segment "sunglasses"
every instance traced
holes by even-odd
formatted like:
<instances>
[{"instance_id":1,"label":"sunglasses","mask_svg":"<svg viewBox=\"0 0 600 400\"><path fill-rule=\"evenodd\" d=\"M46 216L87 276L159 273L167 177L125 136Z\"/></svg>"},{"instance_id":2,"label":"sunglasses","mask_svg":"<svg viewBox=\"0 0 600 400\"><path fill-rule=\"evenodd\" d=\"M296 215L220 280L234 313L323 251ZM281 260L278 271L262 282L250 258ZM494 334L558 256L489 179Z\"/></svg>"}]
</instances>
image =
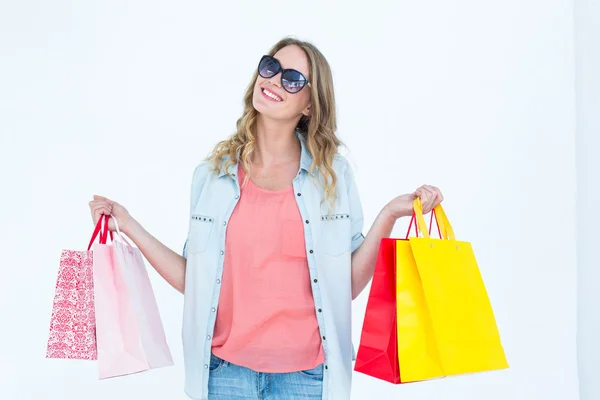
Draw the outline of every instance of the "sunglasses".
<instances>
[{"instance_id":1,"label":"sunglasses","mask_svg":"<svg viewBox=\"0 0 600 400\"><path fill-rule=\"evenodd\" d=\"M272 56L266 55L261 58L258 67L258 73L263 78L270 78L276 75L280 72L282 72L281 79L281 84L284 90L292 94L297 93L306 85L310 86L310 84L304 75L298 71L293 69L283 69L279 61Z\"/></svg>"}]
</instances>

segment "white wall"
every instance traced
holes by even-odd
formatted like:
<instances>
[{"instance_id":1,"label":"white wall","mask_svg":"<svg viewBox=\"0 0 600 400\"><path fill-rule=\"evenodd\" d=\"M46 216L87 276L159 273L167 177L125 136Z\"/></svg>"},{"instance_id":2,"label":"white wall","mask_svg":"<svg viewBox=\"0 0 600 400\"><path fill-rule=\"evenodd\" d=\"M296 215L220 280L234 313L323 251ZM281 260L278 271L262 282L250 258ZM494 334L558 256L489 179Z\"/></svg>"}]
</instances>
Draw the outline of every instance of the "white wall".
<instances>
[{"instance_id":1,"label":"white wall","mask_svg":"<svg viewBox=\"0 0 600 400\"><path fill-rule=\"evenodd\" d=\"M600 78L598 72L600 68L600 2L589 0L576 0L575 5L576 71L577 131L576 137L577 153L577 173L578 197L577 222L578 292L578 359L581 400L594 400L600 398L600 381L598 381L598 367L600 363L600 348L598 341L600 334L600 314L597 309L600 302L600 271L597 252L598 247L600 219L598 208L600 201L600 190L597 185L600 180L600 159L598 155L600 148Z\"/></svg>"},{"instance_id":2,"label":"white wall","mask_svg":"<svg viewBox=\"0 0 600 400\"><path fill-rule=\"evenodd\" d=\"M367 7L352 6L347 2L235 2L136 1L56 2L2 2L0 6L0 140L2 277L0 281L0 398L5 399L145 399L184 399L180 333L182 297L150 271L176 367L100 382L96 380L94 363L44 359L49 317L61 248L83 249L92 230L87 203L95 192L121 201L148 230L178 251L186 237L189 187L193 168L218 140L231 133L241 111L242 94L260 56L283 35L292 34L314 41L326 55L334 71L341 137L349 146L363 200L367 228L386 201L425 182L441 186L447 199L445 205L459 238L472 241L494 308L512 369L397 387L360 374L354 374L353 399L570 400L578 398L576 366L575 122L573 80L573 2L549 0L369 2ZM358 345L368 290L355 302L353 336ZM406 223L402 220L393 235L404 235Z\"/></svg>"}]
</instances>

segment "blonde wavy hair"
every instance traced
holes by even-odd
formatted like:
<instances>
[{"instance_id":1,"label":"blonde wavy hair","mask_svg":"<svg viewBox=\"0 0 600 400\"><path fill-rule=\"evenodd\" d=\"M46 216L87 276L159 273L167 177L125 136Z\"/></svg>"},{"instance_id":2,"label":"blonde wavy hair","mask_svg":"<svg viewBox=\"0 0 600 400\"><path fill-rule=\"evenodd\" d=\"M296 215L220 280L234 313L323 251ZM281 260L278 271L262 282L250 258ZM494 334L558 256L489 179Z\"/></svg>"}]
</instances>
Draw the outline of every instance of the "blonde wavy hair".
<instances>
[{"instance_id":1,"label":"blonde wavy hair","mask_svg":"<svg viewBox=\"0 0 600 400\"><path fill-rule=\"evenodd\" d=\"M333 169L333 161L339 147L342 143L335 134L337 129L335 101L332 75L330 67L324 56L313 44L286 36L272 47L267 54L273 56L282 48L292 45L300 47L305 53L308 59L311 85L303 88L311 90L311 115L307 117L303 115L296 128L305 138L307 147L313 158L309 176L316 169L324 179L318 179L319 184L324 190L324 197L321 202L326 201L331 212L337 199L336 190L337 177ZM251 157L256 147L256 126L258 113L253 106L253 98L254 88L259 72L255 71L244 95L244 109L242 115L237 121L237 130L233 135L217 144L207 159L210 163L213 172L219 173L223 167L226 171L238 162L238 153L245 170L250 171L252 166Z\"/></svg>"}]
</instances>

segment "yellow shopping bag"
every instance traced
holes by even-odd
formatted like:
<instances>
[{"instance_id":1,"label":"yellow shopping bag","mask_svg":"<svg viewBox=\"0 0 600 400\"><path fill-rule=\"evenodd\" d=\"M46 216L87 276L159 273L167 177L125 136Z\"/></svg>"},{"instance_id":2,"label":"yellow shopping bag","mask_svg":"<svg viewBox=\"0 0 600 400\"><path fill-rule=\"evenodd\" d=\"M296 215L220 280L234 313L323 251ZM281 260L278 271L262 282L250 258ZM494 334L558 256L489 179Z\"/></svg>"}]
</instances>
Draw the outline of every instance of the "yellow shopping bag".
<instances>
[{"instance_id":1,"label":"yellow shopping bag","mask_svg":"<svg viewBox=\"0 0 600 400\"><path fill-rule=\"evenodd\" d=\"M453 375L504 369L508 367L492 308L470 243L455 240L454 233L445 213L440 205L434 211L438 223L441 239L432 239L427 231L420 201L416 198L414 205L416 223L423 237L412 237L407 241L400 240L396 241L398 353L401 382L412 382Z\"/></svg>"}]
</instances>

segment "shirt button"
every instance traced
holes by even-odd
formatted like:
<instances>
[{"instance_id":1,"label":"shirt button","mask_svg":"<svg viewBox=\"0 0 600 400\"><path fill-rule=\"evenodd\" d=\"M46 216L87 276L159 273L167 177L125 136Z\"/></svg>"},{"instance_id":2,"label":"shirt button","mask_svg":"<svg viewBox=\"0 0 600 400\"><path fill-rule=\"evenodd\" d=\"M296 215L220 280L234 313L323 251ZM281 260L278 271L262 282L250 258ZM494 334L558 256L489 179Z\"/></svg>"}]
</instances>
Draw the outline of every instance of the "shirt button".
<instances>
[{"instance_id":1,"label":"shirt button","mask_svg":"<svg viewBox=\"0 0 600 400\"><path fill-rule=\"evenodd\" d=\"M215 310L217 309L213 307L211 310L213 312L217 311Z\"/></svg>"},{"instance_id":2,"label":"shirt button","mask_svg":"<svg viewBox=\"0 0 600 400\"><path fill-rule=\"evenodd\" d=\"M307 225L309 222L309 220L304 221L306 222Z\"/></svg>"},{"instance_id":3,"label":"shirt button","mask_svg":"<svg viewBox=\"0 0 600 400\"><path fill-rule=\"evenodd\" d=\"M297 196L301 196L301 193L297 193Z\"/></svg>"},{"instance_id":4,"label":"shirt button","mask_svg":"<svg viewBox=\"0 0 600 400\"><path fill-rule=\"evenodd\" d=\"M217 284L220 284L221 282L220 278L219 280L218 278L216 281Z\"/></svg>"},{"instance_id":5,"label":"shirt button","mask_svg":"<svg viewBox=\"0 0 600 400\"><path fill-rule=\"evenodd\" d=\"M227 222L225 220L223 223L223 226L225 226Z\"/></svg>"},{"instance_id":6,"label":"shirt button","mask_svg":"<svg viewBox=\"0 0 600 400\"><path fill-rule=\"evenodd\" d=\"M329 366L325 365L325 369L328 369L328 367Z\"/></svg>"},{"instance_id":7,"label":"shirt button","mask_svg":"<svg viewBox=\"0 0 600 400\"><path fill-rule=\"evenodd\" d=\"M236 194L235 199L239 199L239 197L241 196L237 195Z\"/></svg>"},{"instance_id":8,"label":"shirt button","mask_svg":"<svg viewBox=\"0 0 600 400\"><path fill-rule=\"evenodd\" d=\"M205 369L208 369L208 365L206 363L204 366Z\"/></svg>"},{"instance_id":9,"label":"shirt button","mask_svg":"<svg viewBox=\"0 0 600 400\"><path fill-rule=\"evenodd\" d=\"M220 254L223 255L224 255L224 251L221 251Z\"/></svg>"},{"instance_id":10,"label":"shirt button","mask_svg":"<svg viewBox=\"0 0 600 400\"><path fill-rule=\"evenodd\" d=\"M319 281L316 279L314 279L314 283L317 283Z\"/></svg>"},{"instance_id":11,"label":"shirt button","mask_svg":"<svg viewBox=\"0 0 600 400\"><path fill-rule=\"evenodd\" d=\"M322 311L322 309L318 309L318 312L321 313Z\"/></svg>"},{"instance_id":12,"label":"shirt button","mask_svg":"<svg viewBox=\"0 0 600 400\"><path fill-rule=\"evenodd\" d=\"M321 337L324 339L322 340L326 340L326 337L325 336Z\"/></svg>"},{"instance_id":13,"label":"shirt button","mask_svg":"<svg viewBox=\"0 0 600 400\"><path fill-rule=\"evenodd\" d=\"M312 248L310 251L309 249L309 253L312 254L313 252Z\"/></svg>"},{"instance_id":14,"label":"shirt button","mask_svg":"<svg viewBox=\"0 0 600 400\"><path fill-rule=\"evenodd\" d=\"M207 337L207 340L210 340L211 338L211 337L209 334Z\"/></svg>"}]
</instances>

